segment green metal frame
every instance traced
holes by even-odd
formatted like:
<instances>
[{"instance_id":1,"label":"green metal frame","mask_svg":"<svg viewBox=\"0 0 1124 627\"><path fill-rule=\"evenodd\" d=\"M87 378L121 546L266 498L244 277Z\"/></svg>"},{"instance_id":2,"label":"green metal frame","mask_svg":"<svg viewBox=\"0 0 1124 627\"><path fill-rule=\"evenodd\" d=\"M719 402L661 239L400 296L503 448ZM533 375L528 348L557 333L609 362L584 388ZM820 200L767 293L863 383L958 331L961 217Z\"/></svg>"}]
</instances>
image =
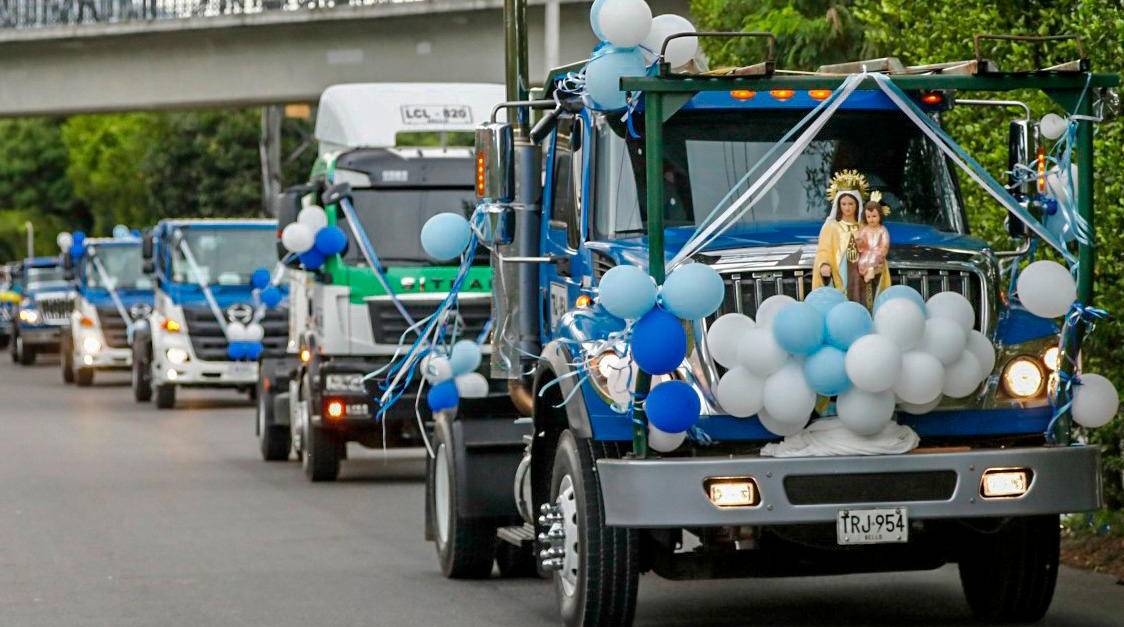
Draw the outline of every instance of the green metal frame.
<instances>
[{"instance_id":1,"label":"green metal frame","mask_svg":"<svg viewBox=\"0 0 1124 627\"><path fill-rule=\"evenodd\" d=\"M668 78L646 77L621 78L621 85L624 90L643 93L645 112L646 210L648 221L649 273L659 285L664 281L665 263L663 216L664 182L662 174L663 152L663 124L696 94L705 91L714 91L791 89L795 90L836 89L847 76L774 75L767 77L713 77L697 76ZM1092 95L1087 89L1120 85L1119 75L1110 74L1038 72L1033 73L970 75L903 75L890 77L903 90L931 91L944 90L1000 92L1026 89L1041 91L1071 113L1088 116L1092 111ZM1078 195L1078 210L1094 234L1093 187L1093 130L1091 121L1081 120L1078 124L1076 159L1079 164ZM1079 246L1078 300L1086 306L1092 305L1094 296L1093 282L1095 258L1094 245ZM638 412L633 428L633 455L638 458L647 457L647 420L644 412ZM1081 321L1073 334L1067 334L1073 341L1062 347L1063 356L1079 354L1086 327ZM1069 444L1071 440L1071 417L1068 411L1057 421L1055 435L1057 443ZM650 378L642 373L637 382L639 394L645 397L650 388ZM872 78L860 84L859 89L879 89ZM1062 358L1062 368L1071 372L1073 367L1069 360ZM1069 399L1058 398L1059 406Z\"/></svg>"}]
</instances>

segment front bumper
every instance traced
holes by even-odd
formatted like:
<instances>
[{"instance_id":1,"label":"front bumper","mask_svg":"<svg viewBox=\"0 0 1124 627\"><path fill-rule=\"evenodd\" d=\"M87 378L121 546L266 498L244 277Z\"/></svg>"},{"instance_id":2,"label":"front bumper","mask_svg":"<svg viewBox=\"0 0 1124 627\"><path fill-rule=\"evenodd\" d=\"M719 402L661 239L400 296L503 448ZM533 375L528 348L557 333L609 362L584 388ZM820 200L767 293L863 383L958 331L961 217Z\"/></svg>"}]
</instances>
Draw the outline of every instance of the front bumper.
<instances>
[{"instance_id":1,"label":"front bumper","mask_svg":"<svg viewBox=\"0 0 1124 627\"><path fill-rule=\"evenodd\" d=\"M54 347L57 351L60 341L63 327L54 325L44 325L30 326L20 325L18 331L22 339L25 346L45 347L47 346Z\"/></svg>"},{"instance_id":2,"label":"front bumper","mask_svg":"<svg viewBox=\"0 0 1124 627\"><path fill-rule=\"evenodd\" d=\"M1087 511L1100 507L1103 501L1098 448L1086 446L995 449L940 453L919 453L889 456L810 458L731 457L654 459L650 460L602 459L597 464L608 525L617 527L662 528L823 523L835 522L840 510L874 507L905 506L911 519L926 519L1017 516ZM704 480L719 477L753 477L762 496L757 506L721 509L711 503L704 489ZM1022 497L985 499L978 494L982 473L989 468L1029 467L1034 474L1028 491ZM927 479L947 482L947 493L934 498L934 484ZM883 486L863 496L862 483ZM897 495L892 492L897 483L903 484ZM860 495L841 499L838 494ZM809 483L817 487L808 492Z\"/></svg>"},{"instance_id":3,"label":"front bumper","mask_svg":"<svg viewBox=\"0 0 1124 627\"><path fill-rule=\"evenodd\" d=\"M258 381L258 362L205 361L192 358L182 364L171 364L164 357L154 361L153 380L154 384L170 384L201 387L225 387L256 386Z\"/></svg>"},{"instance_id":4,"label":"front bumper","mask_svg":"<svg viewBox=\"0 0 1124 627\"><path fill-rule=\"evenodd\" d=\"M75 365L82 367L91 367L99 370L128 369L132 364L132 351L127 348L115 348L105 347L95 353L91 354L79 352L74 361Z\"/></svg>"}]
</instances>

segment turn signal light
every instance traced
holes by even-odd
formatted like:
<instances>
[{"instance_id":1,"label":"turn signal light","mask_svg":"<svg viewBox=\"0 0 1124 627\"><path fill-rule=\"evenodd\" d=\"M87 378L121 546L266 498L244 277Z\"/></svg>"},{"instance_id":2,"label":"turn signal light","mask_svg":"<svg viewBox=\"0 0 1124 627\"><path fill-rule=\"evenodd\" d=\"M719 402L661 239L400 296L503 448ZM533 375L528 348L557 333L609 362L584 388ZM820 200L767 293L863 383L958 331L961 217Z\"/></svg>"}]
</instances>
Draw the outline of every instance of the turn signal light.
<instances>
[{"instance_id":1,"label":"turn signal light","mask_svg":"<svg viewBox=\"0 0 1124 627\"><path fill-rule=\"evenodd\" d=\"M1028 491L1031 480L1031 473L1029 469L1023 468L994 468L985 470L981 480L981 495L986 498L1020 497Z\"/></svg>"},{"instance_id":2,"label":"turn signal light","mask_svg":"<svg viewBox=\"0 0 1124 627\"><path fill-rule=\"evenodd\" d=\"M790 89L778 89L770 91L770 95L775 99L782 102L792 98L795 94L795 91Z\"/></svg>"},{"instance_id":3,"label":"turn signal light","mask_svg":"<svg viewBox=\"0 0 1124 627\"><path fill-rule=\"evenodd\" d=\"M746 101L752 99L756 94L756 92L751 90L734 90L730 92L731 97L737 100L742 101Z\"/></svg>"},{"instance_id":4,"label":"turn signal light","mask_svg":"<svg viewBox=\"0 0 1124 627\"><path fill-rule=\"evenodd\" d=\"M587 294L582 294L577 297L576 302L576 306L579 308L586 308L592 305L593 300L591 296Z\"/></svg>"},{"instance_id":5,"label":"turn signal light","mask_svg":"<svg viewBox=\"0 0 1124 627\"><path fill-rule=\"evenodd\" d=\"M306 364L310 362L311 356L311 351L307 348L302 348L299 355L301 363Z\"/></svg>"},{"instance_id":6,"label":"turn signal light","mask_svg":"<svg viewBox=\"0 0 1124 627\"><path fill-rule=\"evenodd\" d=\"M483 198L485 195L486 152L481 151L476 154L476 194L478 198Z\"/></svg>"},{"instance_id":7,"label":"turn signal light","mask_svg":"<svg viewBox=\"0 0 1124 627\"><path fill-rule=\"evenodd\" d=\"M331 399L326 405L326 413L328 417L336 419L341 418L344 414L344 405L342 401L337 399Z\"/></svg>"},{"instance_id":8,"label":"turn signal light","mask_svg":"<svg viewBox=\"0 0 1124 627\"><path fill-rule=\"evenodd\" d=\"M1045 193L1047 189L1046 175L1047 169L1045 150L1044 146L1039 146L1037 150L1037 175L1038 173L1037 188L1039 193Z\"/></svg>"},{"instance_id":9,"label":"turn signal light","mask_svg":"<svg viewBox=\"0 0 1124 627\"><path fill-rule=\"evenodd\" d=\"M182 325L176 321L171 319L166 319L162 322L161 326L164 330L170 333L177 333L181 331Z\"/></svg>"},{"instance_id":10,"label":"turn signal light","mask_svg":"<svg viewBox=\"0 0 1124 627\"><path fill-rule=\"evenodd\" d=\"M721 508L740 507L750 507L759 504L760 496L754 479L747 477L713 477L705 480L704 485L709 500L716 506Z\"/></svg>"},{"instance_id":11,"label":"turn signal light","mask_svg":"<svg viewBox=\"0 0 1124 627\"><path fill-rule=\"evenodd\" d=\"M808 92L810 97L815 100L821 101L827 99L831 95L832 91L824 89L815 89Z\"/></svg>"},{"instance_id":12,"label":"turn signal light","mask_svg":"<svg viewBox=\"0 0 1124 627\"><path fill-rule=\"evenodd\" d=\"M938 92L927 92L922 95L920 99L923 104L930 105L937 105L943 103L943 95Z\"/></svg>"},{"instance_id":13,"label":"turn signal light","mask_svg":"<svg viewBox=\"0 0 1124 627\"><path fill-rule=\"evenodd\" d=\"M79 321L80 326L84 328L92 328L95 326L94 321L90 318L86 316L82 316Z\"/></svg>"}]
</instances>

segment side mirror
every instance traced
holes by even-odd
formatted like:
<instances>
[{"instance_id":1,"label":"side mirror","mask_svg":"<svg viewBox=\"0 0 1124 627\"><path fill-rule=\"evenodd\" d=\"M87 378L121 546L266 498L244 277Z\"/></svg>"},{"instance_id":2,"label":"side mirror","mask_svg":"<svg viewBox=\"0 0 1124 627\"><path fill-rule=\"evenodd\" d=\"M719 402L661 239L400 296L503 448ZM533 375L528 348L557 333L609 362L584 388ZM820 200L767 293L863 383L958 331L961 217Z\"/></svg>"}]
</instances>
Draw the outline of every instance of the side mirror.
<instances>
[{"instance_id":1,"label":"side mirror","mask_svg":"<svg viewBox=\"0 0 1124 627\"><path fill-rule=\"evenodd\" d=\"M142 266L142 272L147 275L151 275L155 273L155 265L154 260L148 259L143 261Z\"/></svg>"},{"instance_id":2,"label":"side mirror","mask_svg":"<svg viewBox=\"0 0 1124 627\"><path fill-rule=\"evenodd\" d=\"M477 200L489 200L493 202L504 203L512 202L514 198L514 142L512 125L506 123L490 122L478 127L475 134L475 184Z\"/></svg>"},{"instance_id":3,"label":"side mirror","mask_svg":"<svg viewBox=\"0 0 1124 627\"><path fill-rule=\"evenodd\" d=\"M153 234L151 231L147 231L143 234L142 241L142 257L146 264L151 263L154 253L154 247Z\"/></svg>"}]
</instances>

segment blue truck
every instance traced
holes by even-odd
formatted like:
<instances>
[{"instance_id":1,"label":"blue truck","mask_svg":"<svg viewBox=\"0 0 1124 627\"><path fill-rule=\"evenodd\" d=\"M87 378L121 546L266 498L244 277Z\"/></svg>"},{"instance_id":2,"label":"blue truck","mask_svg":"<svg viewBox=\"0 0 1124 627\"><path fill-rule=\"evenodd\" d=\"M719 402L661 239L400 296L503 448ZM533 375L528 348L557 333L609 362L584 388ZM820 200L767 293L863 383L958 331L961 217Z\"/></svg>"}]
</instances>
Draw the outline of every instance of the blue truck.
<instances>
[{"instance_id":1,"label":"blue truck","mask_svg":"<svg viewBox=\"0 0 1124 627\"><path fill-rule=\"evenodd\" d=\"M0 266L0 349L6 349L12 339L15 316L16 306L20 299L16 278L18 274L18 263L10 262Z\"/></svg>"},{"instance_id":2,"label":"blue truck","mask_svg":"<svg viewBox=\"0 0 1124 627\"><path fill-rule=\"evenodd\" d=\"M61 337L60 364L63 381L84 387L91 385L97 370L129 370L132 364L131 331L137 323L146 320L152 310L154 295L152 278L143 273L140 237L129 236L113 238L85 238L81 256L63 255L67 278L72 281L75 294L69 324L64 326Z\"/></svg>"},{"instance_id":3,"label":"blue truck","mask_svg":"<svg viewBox=\"0 0 1124 627\"><path fill-rule=\"evenodd\" d=\"M265 316L255 321L259 311L250 282L254 271L263 267L270 269L276 261L276 221L261 219L164 219L142 238L142 253L145 273L152 277L155 293L153 310L145 323L136 327L132 339L132 388L136 402L154 400L158 409L174 408L177 387L234 388L254 397L258 376L258 360L230 358L227 330L234 322L244 326L259 323L263 329L263 356L283 357L288 339L288 315L286 309L261 309Z\"/></svg>"},{"instance_id":4,"label":"blue truck","mask_svg":"<svg viewBox=\"0 0 1124 627\"><path fill-rule=\"evenodd\" d=\"M63 328L68 324L72 305L73 292L62 265L61 257L42 256L25 258L18 268L14 282L21 296L15 308L15 320L11 345L11 355L14 362L24 366L33 365L40 353L58 353Z\"/></svg>"},{"instance_id":5,"label":"blue truck","mask_svg":"<svg viewBox=\"0 0 1124 627\"><path fill-rule=\"evenodd\" d=\"M661 454L648 445L647 405L622 413L631 391L610 376L622 363L613 339L625 326L597 305L599 281L611 267L640 267L659 285L669 262L732 186L791 129L854 74L883 71L931 121L971 93L1042 89L1061 105L1088 117L1092 104L1082 90L1113 87L1119 77L1089 73L1087 59L1046 71L1001 73L983 59L918 68L887 59L823 68L815 74L781 74L772 57L719 75L675 74L663 63L652 76L621 79L622 89L641 96L627 113L594 111L571 86L582 64L554 70L540 93L526 92L526 44L517 1L508 21L508 95L515 122L482 124L477 133L481 206L493 237L493 312L496 328L492 356L493 376L509 379L513 399L525 418L525 450L503 495L490 486L494 472L454 431L437 429L433 446L443 454L431 468L430 510L446 517L431 526L440 561L465 565L449 577L489 576L496 542L535 547L539 570L552 575L564 625L630 625L641 571L672 579L790 576L929 569L958 562L965 595L975 615L993 621L1032 622L1049 608L1058 568L1060 513L1092 510L1101 504L1098 449L1075 444L1069 420L1050 403L1058 372L1074 364L1058 357L1059 325L1031 314L1006 292L1009 265L1022 259L1036 237L1010 220L1011 241L989 243L969 233L967 213L959 173L867 74L755 209L690 259L716 269L726 289L719 315L735 312L753 316L768 297L783 294L799 301L812 291L816 242L828 209L823 195L833 172L854 168L874 184L892 207L888 264L892 284L913 286L924 298L954 290L969 301L976 316L971 325L994 343L997 358L989 376L966 398L947 399L924 416L898 409L895 420L915 430L921 445L909 454L778 457L761 454L766 444L780 440L755 416L740 419L723 412L714 395L721 369L704 339L712 317L687 324L688 356L669 377L689 384L700 400L703 418L685 444ZM1029 118L1011 121L1011 164L1033 163L1040 134ZM520 524L499 528L471 523L464 513L504 497ZM1078 296L1087 305L1092 295L1092 255L1082 243ZM1081 164L1092 163L1091 123L1076 124ZM1032 180L1012 179L1008 189L1033 211ZM864 533L851 522L892 521L893 534ZM631 389L642 400L652 381L637 373ZM1077 209L1091 222L1091 193L1082 193ZM1092 169L1083 167L1081 190L1092 189ZM1061 344L1070 355L1080 349L1071 336Z\"/></svg>"}]
</instances>

